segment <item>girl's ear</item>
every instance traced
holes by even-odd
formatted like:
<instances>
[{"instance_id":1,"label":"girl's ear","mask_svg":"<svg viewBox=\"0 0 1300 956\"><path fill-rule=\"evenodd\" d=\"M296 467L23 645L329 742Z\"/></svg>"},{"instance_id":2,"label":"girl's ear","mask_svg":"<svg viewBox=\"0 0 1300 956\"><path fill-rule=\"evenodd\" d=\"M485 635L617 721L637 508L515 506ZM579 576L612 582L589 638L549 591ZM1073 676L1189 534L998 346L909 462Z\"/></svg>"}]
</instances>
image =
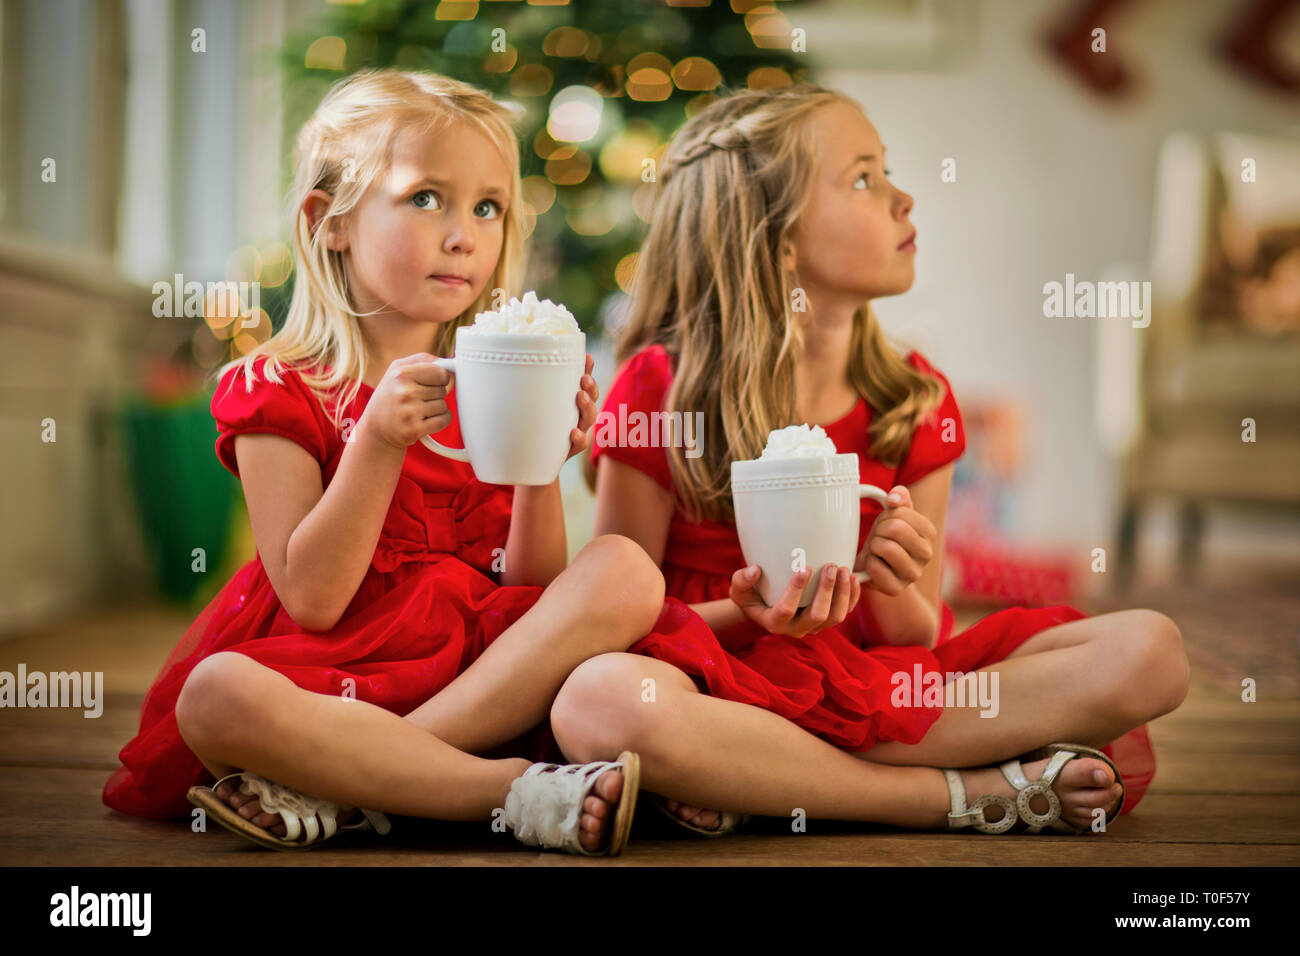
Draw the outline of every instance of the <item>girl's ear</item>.
<instances>
[{"instance_id":1,"label":"girl's ear","mask_svg":"<svg viewBox=\"0 0 1300 956\"><path fill-rule=\"evenodd\" d=\"M794 272L794 265L796 265L796 255L794 255L794 242L788 237L781 241L781 268L786 272Z\"/></svg>"},{"instance_id":2,"label":"girl's ear","mask_svg":"<svg viewBox=\"0 0 1300 956\"><path fill-rule=\"evenodd\" d=\"M781 249L781 267L786 273L794 273L797 263L797 258L794 243L788 238L783 241Z\"/></svg>"},{"instance_id":3,"label":"girl's ear","mask_svg":"<svg viewBox=\"0 0 1300 956\"><path fill-rule=\"evenodd\" d=\"M311 191L304 199L302 209L307 218L310 232L314 235L334 200L325 190L316 189ZM340 225L333 225L324 238L327 250L342 252L348 248L347 236Z\"/></svg>"}]
</instances>

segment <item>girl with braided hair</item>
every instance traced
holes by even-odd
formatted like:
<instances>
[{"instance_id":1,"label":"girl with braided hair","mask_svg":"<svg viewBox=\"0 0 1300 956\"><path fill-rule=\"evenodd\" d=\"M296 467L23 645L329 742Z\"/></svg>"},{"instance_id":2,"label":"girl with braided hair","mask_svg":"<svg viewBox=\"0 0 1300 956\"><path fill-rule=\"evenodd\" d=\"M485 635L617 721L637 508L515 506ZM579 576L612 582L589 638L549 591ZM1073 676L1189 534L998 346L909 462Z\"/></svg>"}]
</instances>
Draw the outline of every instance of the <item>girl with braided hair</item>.
<instances>
[{"instance_id":1,"label":"girl with braided hair","mask_svg":"<svg viewBox=\"0 0 1300 956\"><path fill-rule=\"evenodd\" d=\"M570 675L551 709L551 726L568 759L597 760L630 748L641 754L644 785L664 797L660 807L698 833L727 833L748 814L866 820L918 828L974 826L984 832L1096 829L1137 805L1155 770L1145 722L1179 706L1190 676L1178 629L1166 616L1144 609L1090 617L1070 606L1001 609L954 635L952 613L940 596L944 524L954 461L966 447L960 411L947 378L917 351L897 352L886 340L870 302L911 288L917 251L912 198L890 180L880 135L855 101L818 85L724 95L685 123L665 152L648 236L639 255L630 312L617 346L618 374L604 405L605 414L667 413L666 421L703 421L694 455L678 443L620 444L598 422L591 457L596 495L596 533L620 533L640 543L664 571L669 602L683 601L708 622L711 633L641 639L627 651L593 656ZM860 481L891 489L887 505L862 499L856 565L804 570L771 608L754 591L760 569L744 566L731 505L729 465L760 456L770 431L799 423L822 426L840 452L859 455ZM998 691L994 713L899 694L899 675L943 682L946 694L973 672L992 672ZM798 597L814 572L819 580L811 605L797 612Z\"/></svg>"}]
</instances>

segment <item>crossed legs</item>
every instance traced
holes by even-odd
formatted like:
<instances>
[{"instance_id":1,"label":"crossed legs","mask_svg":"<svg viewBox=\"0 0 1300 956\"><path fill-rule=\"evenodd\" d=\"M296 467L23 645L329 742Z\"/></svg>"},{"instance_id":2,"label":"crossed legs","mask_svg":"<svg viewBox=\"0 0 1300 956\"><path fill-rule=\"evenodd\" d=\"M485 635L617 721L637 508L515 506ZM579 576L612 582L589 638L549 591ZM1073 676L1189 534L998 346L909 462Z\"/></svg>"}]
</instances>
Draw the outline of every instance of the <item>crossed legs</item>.
<instances>
[{"instance_id":1,"label":"crossed legs","mask_svg":"<svg viewBox=\"0 0 1300 956\"><path fill-rule=\"evenodd\" d=\"M991 669L999 673L1000 714L983 719L976 708L947 708L918 745L885 742L858 756L835 747L769 711L700 694L689 676L668 664L638 655L609 653L584 662L567 679L551 710L552 729L568 760L608 759L624 748L640 752L644 786L693 807L713 807L785 818L800 808L810 817L872 821L906 827L932 828L944 825L950 800L940 767L979 767L1057 740L1100 745L1178 706L1185 696L1190 674L1177 627L1167 617L1148 610L1130 610L1062 624L1039 633ZM1102 761L1079 759L1068 764L1056 783L1071 822L1091 820L1091 807L1113 805L1118 789ZM1007 786L995 769L967 774L969 790ZM653 701L643 694L645 678L654 679ZM1030 780L1038 776L1033 765L1026 766Z\"/></svg>"},{"instance_id":2,"label":"crossed legs","mask_svg":"<svg viewBox=\"0 0 1300 956\"><path fill-rule=\"evenodd\" d=\"M598 654L628 648L650 630L662 609L664 587L661 573L639 547L622 536L603 535L588 544L527 613L499 636L471 666L432 699L403 718L368 702L314 693L297 687L289 679L239 653L221 652L202 660L186 680L175 712L184 741L215 776L248 769L299 791L336 802L399 814L451 820L484 820L503 805L511 784L530 764L524 759L487 760L470 754L507 742L542 721L564 679L580 662ZM598 782L596 792L616 802L619 774L607 772ZM240 801L240 812L259 825L273 826L278 819ZM584 830L600 831L600 816L582 821Z\"/></svg>"}]
</instances>

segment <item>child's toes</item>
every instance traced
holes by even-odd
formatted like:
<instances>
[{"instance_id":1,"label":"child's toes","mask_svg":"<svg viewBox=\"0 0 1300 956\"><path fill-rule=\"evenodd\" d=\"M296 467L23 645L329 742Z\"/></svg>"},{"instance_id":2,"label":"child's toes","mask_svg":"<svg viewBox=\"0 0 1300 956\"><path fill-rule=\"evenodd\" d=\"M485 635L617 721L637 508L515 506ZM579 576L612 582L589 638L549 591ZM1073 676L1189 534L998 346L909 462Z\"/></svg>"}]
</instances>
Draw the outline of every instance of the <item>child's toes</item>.
<instances>
[{"instance_id":1,"label":"child's toes","mask_svg":"<svg viewBox=\"0 0 1300 956\"><path fill-rule=\"evenodd\" d=\"M720 823L720 813L716 810L704 810L697 814L692 822L697 826L707 829L715 829Z\"/></svg>"},{"instance_id":2,"label":"child's toes","mask_svg":"<svg viewBox=\"0 0 1300 956\"><path fill-rule=\"evenodd\" d=\"M1109 786L1114 781L1105 762L1092 758L1079 757L1066 763L1060 772L1058 779L1061 787L1087 789ZM1100 778L1095 775L1102 774Z\"/></svg>"},{"instance_id":3,"label":"child's toes","mask_svg":"<svg viewBox=\"0 0 1300 956\"><path fill-rule=\"evenodd\" d=\"M583 805L585 813L602 820L608 812L609 804L600 798L593 796L588 796Z\"/></svg>"},{"instance_id":4,"label":"child's toes","mask_svg":"<svg viewBox=\"0 0 1300 956\"><path fill-rule=\"evenodd\" d=\"M600 776L593 789L594 793L612 805L616 805L619 801L622 792L623 780L621 771L615 770L608 770Z\"/></svg>"},{"instance_id":5,"label":"child's toes","mask_svg":"<svg viewBox=\"0 0 1300 956\"><path fill-rule=\"evenodd\" d=\"M604 820L585 813L580 816L579 831L579 841L583 848L589 851L595 851L600 847L604 833Z\"/></svg>"},{"instance_id":6,"label":"child's toes","mask_svg":"<svg viewBox=\"0 0 1300 956\"><path fill-rule=\"evenodd\" d=\"M263 811L250 818L250 822L257 826L267 829L271 829L278 823L283 823L282 816L278 813L271 813Z\"/></svg>"},{"instance_id":7,"label":"child's toes","mask_svg":"<svg viewBox=\"0 0 1300 956\"><path fill-rule=\"evenodd\" d=\"M1109 788L1089 788L1076 790L1070 797L1063 802L1063 814L1070 823L1078 827L1091 827L1094 820L1098 818L1096 811L1101 810L1107 815L1112 811L1119 796L1120 788L1117 784Z\"/></svg>"}]
</instances>

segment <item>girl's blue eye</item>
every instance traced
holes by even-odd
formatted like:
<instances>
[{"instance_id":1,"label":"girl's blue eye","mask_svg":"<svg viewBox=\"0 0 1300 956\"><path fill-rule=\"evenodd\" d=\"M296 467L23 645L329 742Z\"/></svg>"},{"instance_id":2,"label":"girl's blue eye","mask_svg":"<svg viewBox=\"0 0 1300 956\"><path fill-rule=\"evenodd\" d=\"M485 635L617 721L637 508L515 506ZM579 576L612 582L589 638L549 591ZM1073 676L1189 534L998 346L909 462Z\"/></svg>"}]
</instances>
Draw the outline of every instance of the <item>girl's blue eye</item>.
<instances>
[{"instance_id":1,"label":"girl's blue eye","mask_svg":"<svg viewBox=\"0 0 1300 956\"><path fill-rule=\"evenodd\" d=\"M855 186L857 182L858 182L869 178L870 174L869 172L864 172L859 176L858 180L855 180ZM886 168L883 172L886 177L890 176L892 171ZM870 183L867 185L870 186Z\"/></svg>"},{"instance_id":2,"label":"girl's blue eye","mask_svg":"<svg viewBox=\"0 0 1300 956\"><path fill-rule=\"evenodd\" d=\"M484 200L480 202L479 207L487 206L495 211L495 215L486 218L496 219L502 212L501 206L494 201L488 200Z\"/></svg>"},{"instance_id":3,"label":"girl's blue eye","mask_svg":"<svg viewBox=\"0 0 1300 956\"><path fill-rule=\"evenodd\" d=\"M424 196L434 197L435 195L432 191L425 189L414 194L411 201L419 208L431 208L429 205L419 202L419 197Z\"/></svg>"}]
</instances>

